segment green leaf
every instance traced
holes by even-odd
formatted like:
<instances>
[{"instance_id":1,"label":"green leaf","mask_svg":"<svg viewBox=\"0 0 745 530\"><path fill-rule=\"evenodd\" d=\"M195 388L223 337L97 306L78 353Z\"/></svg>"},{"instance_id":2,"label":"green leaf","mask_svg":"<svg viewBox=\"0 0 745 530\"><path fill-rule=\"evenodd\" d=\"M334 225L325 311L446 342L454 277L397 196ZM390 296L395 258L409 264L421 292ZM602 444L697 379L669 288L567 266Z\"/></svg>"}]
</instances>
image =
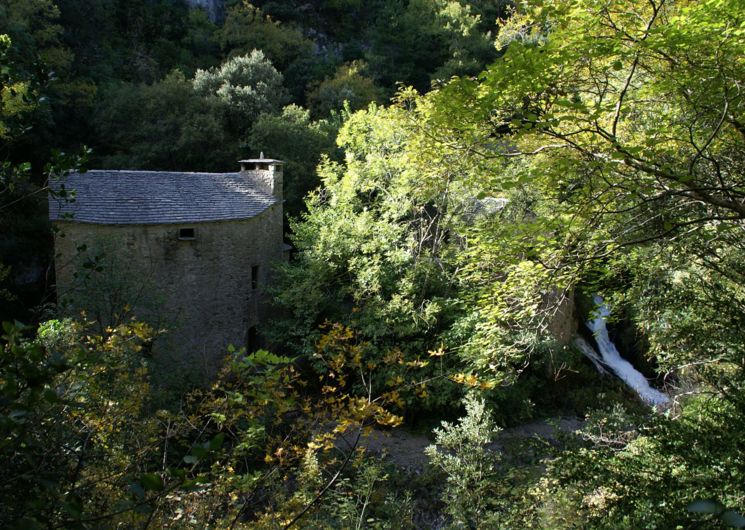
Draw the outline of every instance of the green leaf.
<instances>
[{"instance_id":1,"label":"green leaf","mask_svg":"<svg viewBox=\"0 0 745 530\"><path fill-rule=\"evenodd\" d=\"M210 451L215 451L219 450L222 446L225 437L224 433L218 433L210 442L209 447Z\"/></svg>"},{"instance_id":2,"label":"green leaf","mask_svg":"<svg viewBox=\"0 0 745 530\"><path fill-rule=\"evenodd\" d=\"M27 515L22 518L19 522L17 528L22 528L25 530L41 530L47 527L41 523L31 515Z\"/></svg>"},{"instance_id":3,"label":"green leaf","mask_svg":"<svg viewBox=\"0 0 745 530\"><path fill-rule=\"evenodd\" d=\"M164 488L164 484L162 478L156 473L146 473L141 476L140 481L144 489L150 491L160 491Z\"/></svg>"},{"instance_id":4,"label":"green leaf","mask_svg":"<svg viewBox=\"0 0 745 530\"><path fill-rule=\"evenodd\" d=\"M168 473L172 476L181 480L185 479L186 475L186 470L183 469L178 467L169 467L168 469Z\"/></svg>"},{"instance_id":5,"label":"green leaf","mask_svg":"<svg viewBox=\"0 0 745 530\"><path fill-rule=\"evenodd\" d=\"M56 391L52 389L48 388L46 388L43 392L43 396L46 401L50 403L54 403L58 401L59 397Z\"/></svg>"},{"instance_id":6,"label":"green leaf","mask_svg":"<svg viewBox=\"0 0 745 530\"><path fill-rule=\"evenodd\" d=\"M198 463L200 459L197 456L193 455L187 455L183 457L183 461L188 464L194 464Z\"/></svg>"},{"instance_id":7,"label":"green leaf","mask_svg":"<svg viewBox=\"0 0 745 530\"><path fill-rule=\"evenodd\" d=\"M193 480L187 480L182 483L181 486L182 489L187 490L193 489L197 484L196 480L191 479Z\"/></svg>"},{"instance_id":8,"label":"green leaf","mask_svg":"<svg viewBox=\"0 0 745 530\"><path fill-rule=\"evenodd\" d=\"M70 494L62 504L63 509L70 515L74 518L77 519L81 518L83 514L83 504L82 500L78 497Z\"/></svg>"}]
</instances>

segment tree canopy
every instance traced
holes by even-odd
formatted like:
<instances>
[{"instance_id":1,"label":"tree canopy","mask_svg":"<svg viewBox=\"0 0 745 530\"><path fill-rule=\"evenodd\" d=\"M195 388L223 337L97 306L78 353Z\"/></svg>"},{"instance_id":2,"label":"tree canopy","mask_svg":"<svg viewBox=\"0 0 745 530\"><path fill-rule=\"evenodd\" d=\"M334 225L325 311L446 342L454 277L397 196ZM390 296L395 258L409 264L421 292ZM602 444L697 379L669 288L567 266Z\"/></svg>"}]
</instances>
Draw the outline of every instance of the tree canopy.
<instances>
[{"instance_id":1,"label":"tree canopy","mask_svg":"<svg viewBox=\"0 0 745 530\"><path fill-rule=\"evenodd\" d=\"M536 0L529 2L437 0L227 1L224 20L214 22L182 2L105 0L0 0L0 260L3 333L0 339L0 452L10 472L0 483L1 524L12 528L205 527L228 528L745 528L745 453L740 430L745 421L745 136L745 18L740 0ZM53 294L51 233L44 204L50 180L90 162L103 167L195 171L233 171L236 159L261 153L285 160L286 233L292 259L277 265L262 302L272 303L273 318L260 324L268 350L248 351L226 345L224 369L211 385L173 389L156 380L153 340L168 326L148 321L137 300L100 293L125 280L148 292L142 280L125 274L92 283L109 270L81 260L81 292L91 300L87 311L71 312ZM616 377L603 351L610 340L641 379L645 378L670 401L650 407ZM418 450L425 464L384 458L377 447L405 453L420 442L422 430L434 434ZM608 313L609 341L594 335L585 322ZM102 303L118 320L95 323Z\"/></svg>"}]
</instances>

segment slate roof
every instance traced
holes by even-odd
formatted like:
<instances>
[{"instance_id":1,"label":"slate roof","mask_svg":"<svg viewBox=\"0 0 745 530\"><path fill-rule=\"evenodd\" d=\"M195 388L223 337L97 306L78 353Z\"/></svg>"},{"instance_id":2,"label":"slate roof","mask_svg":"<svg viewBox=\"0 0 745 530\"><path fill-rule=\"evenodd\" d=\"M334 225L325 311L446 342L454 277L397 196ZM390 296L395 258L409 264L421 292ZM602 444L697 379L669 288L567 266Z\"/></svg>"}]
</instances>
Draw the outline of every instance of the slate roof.
<instances>
[{"instance_id":1,"label":"slate roof","mask_svg":"<svg viewBox=\"0 0 745 530\"><path fill-rule=\"evenodd\" d=\"M246 219L256 216L278 201L276 198L257 189L240 173L204 173L137 171L93 170L83 173L73 173L52 184L55 189L75 190L75 200L71 203L62 199L49 197L49 214L51 220L67 220L84 223L107 224L161 224Z\"/></svg>"}]
</instances>

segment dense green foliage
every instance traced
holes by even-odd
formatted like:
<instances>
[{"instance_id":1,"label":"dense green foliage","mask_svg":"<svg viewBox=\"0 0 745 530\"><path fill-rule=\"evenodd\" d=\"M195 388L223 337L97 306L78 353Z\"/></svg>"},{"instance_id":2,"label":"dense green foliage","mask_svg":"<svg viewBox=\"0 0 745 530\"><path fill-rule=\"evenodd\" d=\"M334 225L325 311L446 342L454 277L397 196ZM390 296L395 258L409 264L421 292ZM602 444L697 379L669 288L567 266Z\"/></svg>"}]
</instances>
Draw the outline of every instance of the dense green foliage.
<instances>
[{"instance_id":1,"label":"dense green foliage","mask_svg":"<svg viewBox=\"0 0 745 530\"><path fill-rule=\"evenodd\" d=\"M742 446L736 441L742 418L743 365L741 247L743 150L741 81L743 37L735 1L704 4L575 2L535 2L505 23L498 41L505 55L476 79L462 78L424 96L402 93L398 108L355 115L339 136L347 156L341 177L333 165L322 169L324 189L312 201L306 220L293 230L301 257L289 271L281 303L295 310L288 326L305 338L322 319L339 319L358 329L374 344L384 343L393 309L399 329L430 325L425 335L444 342L452 364L445 364L451 379L483 388L510 383L507 391L494 389L496 403L505 403L504 393L531 397L537 368L555 372L576 366L576 359L555 344L552 322L566 297L578 296L578 310L588 313L588 295L600 290L643 339L642 348L664 374L670 391L714 396L711 401L680 398L681 416L653 419L633 416L625 428L632 434L612 442L593 436L581 452L568 450L553 461L545 480L544 509L533 522L543 527L609 525L604 516L611 509L617 525L631 528L686 524L686 506L701 498L719 498L725 507L741 507ZM439 214L432 227L448 234L435 258L448 295L410 286L419 266L417 238L411 234L417 203ZM413 293L415 313L397 305ZM447 203L426 194L448 189ZM415 186L398 195L405 174ZM398 344L411 344L413 336L399 335ZM541 394L552 387L546 379L538 387ZM661 487L675 478L674 493ZM641 434L633 434L638 425L648 423ZM522 527L530 518L509 523ZM705 468L718 469L706 478Z\"/></svg>"},{"instance_id":2,"label":"dense green foliage","mask_svg":"<svg viewBox=\"0 0 745 530\"><path fill-rule=\"evenodd\" d=\"M247 142L260 152L268 153L285 162L284 171L286 182L284 186L285 210L288 215L295 216L304 209L304 198L318 183L315 170L323 155L334 157L336 153L334 141L337 130L336 119L312 120L309 111L295 105L290 105L283 108L281 114L276 115L268 113L261 114L253 125Z\"/></svg>"},{"instance_id":3,"label":"dense green foliage","mask_svg":"<svg viewBox=\"0 0 745 530\"><path fill-rule=\"evenodd\" d=\"M193 170L196 166L206 170L226 169L226 160L232 160L239 156L238 149L230 145L230 134L224 117L228 103L211 93L200 94L194 90L193 83L177 71L156 84L125 84L109 85L102 90L101 102L95 113L96 119L94 127L100 137L105 139L99 150L103 165L111 167L135 167L145 169L155 169L169 167L175 170ZM126 122L128 127L120 126Z\"/></svg>"},{"instance_id":4,"label":"dense green foliage","mask_svg":"<svg viewBox=\"0 0 745 530\"><path fill-rule=\"evenodd\" d=\"M745 448L740 428L745 422L745 114L745 21L740 0L538 0L527 2L432 0L226 2L225 19L213 22L181 1L0 0L0 223L0 317L37 322L35 326L5 323L0 352L0 456L8 473L0 482L2 526L23 528L178 527L251 528L708 528L745 527ZM87 290L92 311L66 319L44 293L43 269L52 257L43 203L50 179L84 161L51 148L76 151L92 146L91 164L115 168L231 171L237 158L260 153L286 160L285 185L293 259L276 270L270 294L278 316L261 330L278 354L232 350L215 384L173 395L154 382L148 342L166 324L137 320L138 301ZM612 308L611 332L621 351L672 399L653 411L611 376L601 378L571 342L590 318L598 292ZM433 433L422 474L374 457L360 446L403 423ZM579 429L529 443L517 424L562 415L573 416ZM122 318L107 325L95 310L103 304ZM102 267L104 288L127 279Z\"/></svg>"}]
</instances>

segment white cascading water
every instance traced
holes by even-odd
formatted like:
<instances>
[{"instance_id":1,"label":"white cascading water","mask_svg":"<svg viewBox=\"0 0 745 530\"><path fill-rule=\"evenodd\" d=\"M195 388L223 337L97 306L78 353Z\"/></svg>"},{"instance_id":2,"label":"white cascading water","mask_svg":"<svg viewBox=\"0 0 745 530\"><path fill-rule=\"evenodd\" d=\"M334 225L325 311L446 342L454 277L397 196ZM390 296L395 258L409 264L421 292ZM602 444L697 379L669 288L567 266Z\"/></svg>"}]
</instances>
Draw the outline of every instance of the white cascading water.
<instances>
[{"instance_id":1,"label":"white cascading water","mask_svg":"<svg viewBox=\"0 0 745 530\"><path fill-rule=\"evenodd\" d=\"M669 397L663 393L651 387L647 379L627 361L621 357L617 349L609 337L606 325L606 318L610 315L610 311L604 302L602 297L595 295L594 300L596 307L596 318L587 321L586 325L592 331L598 346L603 363L607 366L622 380L638 394L642 400L651 405L663 405L669 403Z\"/></svg>"},{"instance_id":2,"label":"white cascading water","mask_svg":"<svg viewBox=\"0 0 745 530\"><path fill-rule=\"evenodd\" d=\"M580 351L582 353L591 361L601 375L606 375L607 373L604 367L602 359L594 349L584 338L578 336L574 339L575 344Z\"/></svg>"}]
</instances>

